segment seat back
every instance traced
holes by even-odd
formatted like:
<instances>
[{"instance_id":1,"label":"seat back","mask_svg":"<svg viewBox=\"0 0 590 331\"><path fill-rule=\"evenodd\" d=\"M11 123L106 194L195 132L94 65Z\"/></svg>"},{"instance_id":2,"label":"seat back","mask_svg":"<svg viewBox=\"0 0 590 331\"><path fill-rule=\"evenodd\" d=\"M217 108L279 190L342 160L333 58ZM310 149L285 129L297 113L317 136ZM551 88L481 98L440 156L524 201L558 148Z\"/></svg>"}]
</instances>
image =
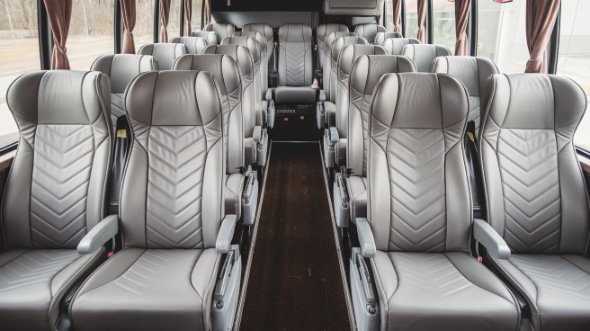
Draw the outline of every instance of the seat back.
<instances>
[{"instance_id":1,"label":"seat back","mask_svg":"<svg viewBox=\"0 0 590 331\"><path fill-rule=\"evenodd\" d=\"M184 44L172 43L157 43L153 44L146 44L141 47L138 51L138 55L151 55L157 61L158 69L161 70L171 70L177 58L186 54L187 54L186 46Z\"/></svg>"},{"instance_id":2,"label":"seat back","mask_svg":"<svg viewBox=\"0 0 590 331\"><path fill-rule=\"evenodd\" d=\"M468 112L468 99L466 90L457 79L447 75L415 73L385 75L376 87L374 99L371 108L369 129L368 190L368 217L378 250L387 251L423 252L469 251L472 208L464 155L463 140Z\"/></svg>"},{"instance_id":3,"label":"seat back","mask_svg":"<svg viewBox=\"0 0 590 331\"><path fill-rule=\"evenodd\" d=\"M316 31L316 43L318 47L317 54L317 68L322 71L324 66L325 52L325 40L328 35L333 32L349 32L348 26L341 24L322 24L317 26Z\"/></svg>"},{"instance_id":4,"label":"seat back","mask_svg":"<svg viewBox=\"0 0 590 331\"><path fill-rule=\"evenodd\" d=\"M332 48L334 43L338 38L343 37L347 37L352 36L357 37L356 33L352 32L344 31L346 32L333 32L329 33L325 39L324 44L324 63L322 73L323 85L323 89L326 95L326 100L334 102L333 96L335 96L335 92L331 92L336 89L335 84L333 87L332 85L336 80L336 72L334 72L334 68L332 65ZM333 75L335 76L333 79Z\"/></svg>"},{"instance_id":5,"label":"seat back","mask_svg":"<svg viewBox=\"0 0 590 331\"><path fill-rule=\"evenodd\" d=\"M103 219L106 205L107 175L111 163L112 127L109 121L110 113L110 84L107 76L98 72L60 70L28 73L16 79L8 89L6 100L20 131L20 140L4 190L0 220L7 249L55 248L74 249L85 234Z\"/></svg>"},{"instance_id":6,"label":"seat back","mask_svg":"<svg viewBox=\"0 0 590 331\"><path fill-rule=\"evenodd\" d=\"M487 220L498 233L503 237L514 253L523 254L586 254L588 249L590 214L587 194L575 147L572 140L578 125L587 107L585 92L575 83L566 77L535 74L498 74L492 76L482 99L485 111L483 116L479 144L487 207Z\"/></svg>"},{"instance_id":7,"label":"seat back","mask_svg":"<svg viewBox=\"0 0 590 331\"><path fill-rule=\"evenodd\" d=\"M411 44L421 44L418 39L410 38L388 38L383 41L381 45L385 48L389 55L402 55L403 50L406 45Z\"/></svg>"},{"instance_id":8,"label":"seat back","mask_svg":"<svg viewBox=\"0 0 590 331\"><path fill-rule=\"evenodd\" d=\"M348 142L346 163L352 174L363 177L367 177L368 141L369 113L374 90L380 79L384 75L390 73L407 73L416 71L414 63L406 57L400 56L376 56L385 51L379 46L368 46L361 45L357 46L348 46L341 52L341 65L344 58L350 57L349 53L355 51L361 53L369 53L369 55L362 55L352 62L352 68L340 69L350 71L348 118L347 117L348 131ZM376 50L372 56L370 52L361 52L368 47L372 47ZM346 67L351 63L347 61Z\"/></svg>"},{"instance_id":9,"label":"seat back","mask_svg":"<svg viewBox=\"0 0 590 331\"><path fill-rule=\"evenodd\" d=\"M242 113L242 91L240 70L235 60L229 55L208 54L206 55L186 55L178 59L173 69L176 70L190 70L205 71L209 73L215 81L221 104L223 115L223 131L226 148L226 153L227 173L232 174L239 173L245 165L244 162L244 155Z\"/></svg>"},{"instance_id":10,"label":"seat back","mask_svg":"<svg viewBox=\"0 0 590 331\"><path fill-rule=\"evenodd\" d=\"M255 90L254 81L255 77L253 61L249 51L246 47L238 45L211 45L206 48L203 54L216 54L227 55L233 58L237 63L240 70L242 91L242 112L243 134L244 138L249 138L253 137L254 129L257 124L257 115L255 103ZM251 155L245 154L245 164L253 164L255 161Z\"/></svg>"},{"instance_id":11,"label":"seat back","mask_svg":"<svg viewBox=\"0 0 590 331\"><path fill-rule=\"evenodd\" d=\"M387 32L386 28L383 26L379 25L372 23L374 24L361 24L356 26L354 32L359 36L364 38L371 44L373 44L375 40L377 33L382 32Z\"/></svg>"},{"instance_id":12,"label":"seat back","mask_svg":"<svg viewBox=\"0 0 590 331\"><path fill-rule=\"evenodd\" d=\"M266 92L268 88L268 51L266 39L260 32L251 31L249 32L242 32L244 31L234 33L234 36L238 37L237 36L253 38L257 42L260 53L260 66L261 86L262 96L266 95Z\"/></svg>"},{"instance_id":13,"label":"seat back","mask_svg":"<svg viewBox=\"0 0 590 331\"><path fill-rule=\"evenodd\" d=\"M121 229L124 247L172 249L204 249L214 247L218 231L224 214L223 191L226 173L225 169L221 106L214 82L209 73L198 71L163 71L142 74L131 83L126 93L126 107L133 134L128 163L124 175L120 207Z\"/></svg>"},{"instance_id":14,"label":"seat back","mask_svg":"<svg viewBox=\"0 0 590 331\"><path fill-rule=\"evenodd\" d=\"M218 41L220 41L227 37L228 37L232 36L235 32L235 26L231 24L223 23L211 23L207 25L206 25L204 29L202 30L207 31L211 31L215 32Z\"/></svg>"},{"instance_id":15,"label":"seat back","mask_svg":"<svg viewBox=\"0 0 590 331\"><path fill-rule=\"evenodd\" d=\"M187 54L200 54L208 45L207 40L203 38L191 36L192 37L176 37L171 39L168 43L176 43L185 45Z\"/></svg>"},{"instance_id":16,"label":"seat back","mask_svg":"<svg viewBox=\"0 0 590 331\"><path fill-rule=\"evenodd\" d=\"M406 56L413 60L416 66L418 72L432 72L433 66L433 62L436 57L447 56L453 55L449 48L445 46L440 45L424 44L417 44L409 43L403 47L401 56L402 55Z\"/></svg>"},{"instance_id":17,"label":"seat back","mask_svg":"<svg viewBox=\"0 0 590 331\"><path fill-rule=\"evenodd\" d=\"M278 38L279 36L279 66L278 70L279 82L279 86L291 86L295 87L302 86L311 86L313 76L312 49L312 30L308 25L302 24L284 24L279 29Z\"/></svg>"},{"instance_id":18,"label":"seat back","mask_svg":"<svg viewBox=\"0 0 590 331\"><path fill-rule=\"evenodd\" d=\"M400 38L404 38L403 37L400 33L396 32L378 32L375 37L374 42L375 45L383 45L384 41L388 39Z\"/></svg>"},{"instance_id":19,"label":"seat back","mask_svg":"<svg viewBox=\"0 0 590 331\"><path fill-rule=\"evenodd\" d=\"M332 74L330 78L331 79L330 100L334 100L337 108L336 113L340 112L345 114L347 110L346 105L348 102L348 76L350 72L346 72L342 78L339 68L339 56L344 48L349 45L367 45L368 43L365 39L357 36L352 37L340 37L335 41L331 50L331 55L330 59L332 70ZM353 61L353 59L345 59L346 61ZM349 67L353 67L351 62ZM339 81L343 83L339 85ZM381 51L381 48L377 49ZM344 127L340 128L344 130Z\"/></svg>"},{"instance_id":20,"label":"seat back","mask_svg":"<svg viewBox=\"0 0 590 331\"><path fill-rule=\"evenodd\" d=\"M214 45L218 44L220 40L218 39L217 34L213 31L194 31L192 32L191 33L191 37L197 37L205 39L207 43L207 45Z\"/></svg>"},{"instance_id":21,"label":"seat back","mask_svg":"<svg viewBox=\"0 0 590 331\"><path fill-rule=\"evenodd\" d=\"M498 73L498 68L493 62L487 59L467 56L449 56L447 57L437 57L434 61L434 65L433 72L438 73L442 73L451 75L459 79L466 87L468 91L470 108L468 120L475 122L475 133L478 134L481 120L480 101L481 91L483 90L486 79L493 75Z\"/></svg>"},{"instance_id":22,"label":"seat back","mask_svg":"<svg viewBox=\"0 0 590 331\"><path fill-rule=\"evenodd\" d=\"M266 57L268 62L266 65L268 70L268 63L272 62L274 51L274 33L273 28L270 24L256 23L252 23L246 24L242 27L242 33L249 32L247 33L254 32L259 32L265 37L267 45L266 50Z\"/></svg>"},{"instance_id":23,"label":"seat back","mask_svg":"<svg viewBox=\"0 0 590 331\"><path fill-rule=\"evenodd\" d=\"M261 61L261 54L259 44L254 38L243 36L231 36L233 37L228 37L222 40L221 45L226 45L230 44L239 45L247 47L251 55L253 61L255 76L254 74L255 97L256 109L261 111L263 98L262 89L262 84Z\"/></svg>"}]
</instances>

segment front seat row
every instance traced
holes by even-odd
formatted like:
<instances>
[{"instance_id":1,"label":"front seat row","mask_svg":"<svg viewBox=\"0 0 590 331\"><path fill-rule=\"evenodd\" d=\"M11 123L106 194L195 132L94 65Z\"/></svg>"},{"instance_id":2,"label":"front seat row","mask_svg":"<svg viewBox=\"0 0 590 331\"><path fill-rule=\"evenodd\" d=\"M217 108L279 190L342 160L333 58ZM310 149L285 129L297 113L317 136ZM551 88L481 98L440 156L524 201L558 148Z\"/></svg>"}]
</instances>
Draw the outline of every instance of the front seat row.
<instances>
[{"instance_id":1,"label":"front seat row","mask_svg":"<svg viewBox=\"0 0 590 331\"><path fill-rule=\"evenodd\" d=\"M587 192L572 140L575 130L586 109L586 97L582 89L566 77L519 74L491 76L483 103L486 107L480 132L479 147L487 206L487 220L473 219L463 140L469 111L468 92L457 79L446 74L386 74L376 87L369 115L367 218L355 219L361 247L353 249L350 272L352 299L358 330L531 330L553 331L562 330L588 330L590 326L590 265L589 252L590 212ZM504 282L471 255L471 237L486 248L485 264L503 278Z\"/></svg>"},{"instance_id":2,"label":"front seat row","mask_svg":"<svg viewBox=\"0 0 590 331\"><path fill-rule=\"evenodd\" d=\"M211 74L200 71L173 71L144 73L136 78L127 89L125 103L133 135L128 164L124 175L119 215L104 216L108 169L111 163L112 127L110 120L110 84L107 76L97 72L67 71L49 71L24 74L12 84L7 94L7 102L21 130L19 146L6 186L1 217L8 250L0 254L0 318L3 328L10 330L57 330L61 315L68 311L73 330L226 330L232 325L240 285L241 261L237 247L231 245L237 216L225 213L226 147L223 126L222 106ZM107 256L103 245L119 232L123 235L123 249L93 271Z\"/></svg>"}]
</instances>

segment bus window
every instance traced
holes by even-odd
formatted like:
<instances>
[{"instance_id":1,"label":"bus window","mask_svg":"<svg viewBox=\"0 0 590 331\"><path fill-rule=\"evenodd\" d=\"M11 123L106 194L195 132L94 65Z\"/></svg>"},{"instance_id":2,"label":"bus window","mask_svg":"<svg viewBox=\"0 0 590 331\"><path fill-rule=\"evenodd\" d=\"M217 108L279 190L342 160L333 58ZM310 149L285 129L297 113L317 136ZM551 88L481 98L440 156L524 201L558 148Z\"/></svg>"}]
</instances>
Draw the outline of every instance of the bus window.
<instances>
[{"instance_id":1,"label":"bus window","mask_svg":"<svg viewBox=\"0 0 590 331\"><path fill-rule=\"evenodd\" d=\"M136 22L135 27L133 31L135 46L137 52L142 45L154 42L154 9L155 4L154 0L137 0L136 7Z\"/></svg>"},{"instance_id":2,"label":"bus window","mask_svg":"<svg viewBox=\"0 0 590 331\"><path fill-rule=\"evenodd\" d=\"M562 0L561 5L561 13L560 44L558 58L557 74L564 75L573 79L581 86L590 98L590 22L588 18L590 14L590 1L584 0ZM590 116L588 110L578 129L574 140L576 144L590 151Z\"/></svg>"},{"instance_id":3,"label":"bus window","mask_svg":"<svg viewBox=\"0 0 590 331\"><path fill-rule=\"evenodd\" d=\"M4 1L0 7L0 129L0 149L18 140L18 129L11 113L7 106L5 97L7 90L12 82L20 75L24 73L40 69L39 44L38 37L37 0L24 0L22 1Z\"/></svg>"},{"instance_id":4,"label":"bus window","mask_svg":"<svg viewBox=\"0 0 590 331\"><path fill-rule=\"evenodd\" d=\"M478 36L477 55L488 58L497 64L501 72L508 73L524 72L529 56L528 49L526 43L526 34L525 27L526 19L525 0L515 0L514 2L501 4L492 1L484 0L478 0Z\"/></svg>"},{"instance_id":5,"label":"bus window","mask_svg":"<svg viewBox=\"0 0 590 331\"><path fill-rule=\"evenodd\" d=\"M433 0L433 33L434 43L446 46L454 53L456 39L455 16L455 3L447 0Z\"/></svg>"},{"instance_id":6,"label":"bus window","mask_svg":"<svg viewBox=\"0 0 590 331\"><path fill-rule=\"evenodd\" d=\"M112 54L114 50L114 0L101 1L85 0L74 0L72 6L72 15L66 47L71 69L85 70L89 70L94 60L101 55L106 54Z\"/></svg>"},{"instance_id":7,"label":"bus window","mask_svg":"<svg viewBox=\"0 0 590 331\"><path fill-rule=\"evenodd\" d=\"M203 4L202 0L192 0L192 9L191 28L191 32L194 31L201 31L202 29L201 20Z\"/></svg>"},{"instance_id":8,"label":"bus window","mask_svg":"<svg viewBox=\"0 0 590 331\"><path fill-rule=\"evenodd\" d=\"M180 36L180 25L181 19L180 14L181 4L182 0L170 0L170 10L169 14L167 31L169 40L176 37Z\"/></svg>"},{"instance_id":9,"label":"bus window","mask_svg":"<svg viewBox=\"0 0 590 331\"><path fill-rule=\"evenodd\" d=\"M419 26L418 28L418 16L417 12L418 8L418 0L405 0L406 10L406 25L405 29L406 33L404 37L409 38L417 38ZM428 40L427 36L428 32L427 25L427 18L425 21L425 28L424 32L426 37L425 40Z\"/></svg>"}]
</instances>

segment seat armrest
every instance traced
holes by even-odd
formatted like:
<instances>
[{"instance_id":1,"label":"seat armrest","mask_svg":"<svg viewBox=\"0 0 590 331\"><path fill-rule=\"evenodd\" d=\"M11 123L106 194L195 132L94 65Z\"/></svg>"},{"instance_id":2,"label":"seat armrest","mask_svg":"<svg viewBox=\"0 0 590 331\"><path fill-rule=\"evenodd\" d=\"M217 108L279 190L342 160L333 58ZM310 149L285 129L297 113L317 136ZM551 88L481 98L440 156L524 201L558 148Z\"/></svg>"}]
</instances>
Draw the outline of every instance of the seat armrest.
<instances>
[{"instance_id":1,"label":"seat armrest","mask_svg":"<svg viewBox=\"0 0 590 331\"><path fill-rule=\"evenodd\" d=\"M373 258L376 253L376 246L372 232L369 224L367 218L357 218L356 221L357 231L359 238L360 245L361 251L362 256L368 258Z\"/></svg>"},{"instance_id":2,"label":"seat armrest","mask_svg":"<svg viewBox=\"0 0 590 331\"><path fill-rule=\"evenodd\" d=\"M273 93L274 89L269 88L266 92L265 99L266 100L268 101L273 100Z\"/></svg>"},{"instance_id":3,"label":"seat armrest","mask_svg":"<svg viewBox=\"0 0 590 331\"><path fill-rule=\"evenodd\" d=\"M254 128L253 135L253 139L256 143L260 143L262 138L262 128L261 126L257 126Z\"/></svg>"},{"instance_id":4,"label":"seat armrest","mask_svg":"<svg viewBox=\"0 0 590 331\"><path fill-rule=\"evenodd\" d=\"M335 127L331 127L329 128L330 142L333 144L337 143L340 140L337 128Z\"/></svg>"},{"instance_id":5,"label":"seat armrest","mask_svg":"<svg viewBox=\"0 0 590 331\"><path fill-rule=\"evenodd\" d=\"M229 252L230 247L233 236L235 231L236 223L237 218L236 215L226 215L224 218L219 231L216 242L216 252L219 254L225 254Z\"/></svg>"},{"instance_id":6,"label":"seat armrest","mask_svg":"<svg viewBox=\"0 0 590 331\"><path fill-rule=\"evenodd\" d=\"M91 229L81 240L77 247L77 252L80 254L89 254L99 249L107 242L111 239L116 236L119 230L118 223L118 215L109 215Z\"/></svg>"},{"instance_id":7,"label":"seat armrest","mask_svg":"<svg viewBox=\"0 0 590 331\"><path fill-rule=\"evenodd\" d=\"M324 90L319 90L319 94L318 99L320 102L325 102L326 98L326 94Z\"/></svg>"},{"instance_id":8,"label":"seat armrest","mask_svg":"<svg viewBox=\"0 0 590 331\"><path fill-rule=\"evenodd\" d=\"M491 255L497 258L501 259L506 260L510 258L511 253L510 249L504 239L484 220L475 218L473 228L473 233L475 240L483 245Z\"/></svg>"}]
</instances>

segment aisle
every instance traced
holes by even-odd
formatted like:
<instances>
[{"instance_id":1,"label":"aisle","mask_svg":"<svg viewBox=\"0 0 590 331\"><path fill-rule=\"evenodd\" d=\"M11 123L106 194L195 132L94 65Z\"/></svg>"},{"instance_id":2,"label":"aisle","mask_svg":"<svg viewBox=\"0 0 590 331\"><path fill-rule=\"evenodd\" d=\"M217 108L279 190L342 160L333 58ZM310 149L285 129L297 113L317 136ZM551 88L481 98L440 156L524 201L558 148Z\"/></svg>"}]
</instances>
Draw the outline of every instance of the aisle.
<instances>
[{"instance_id":1,"label":"aisle","mask_svg":"<svg viewBox=\"0 0 590 331\"><path fill-rule=\"evenodd\" d=\"M350 325L327 195L325 187L319 147L318 143L273 143L264 199L261 212L240 326L240 330L351 330Z\"/></svg>"}]
</instances>

